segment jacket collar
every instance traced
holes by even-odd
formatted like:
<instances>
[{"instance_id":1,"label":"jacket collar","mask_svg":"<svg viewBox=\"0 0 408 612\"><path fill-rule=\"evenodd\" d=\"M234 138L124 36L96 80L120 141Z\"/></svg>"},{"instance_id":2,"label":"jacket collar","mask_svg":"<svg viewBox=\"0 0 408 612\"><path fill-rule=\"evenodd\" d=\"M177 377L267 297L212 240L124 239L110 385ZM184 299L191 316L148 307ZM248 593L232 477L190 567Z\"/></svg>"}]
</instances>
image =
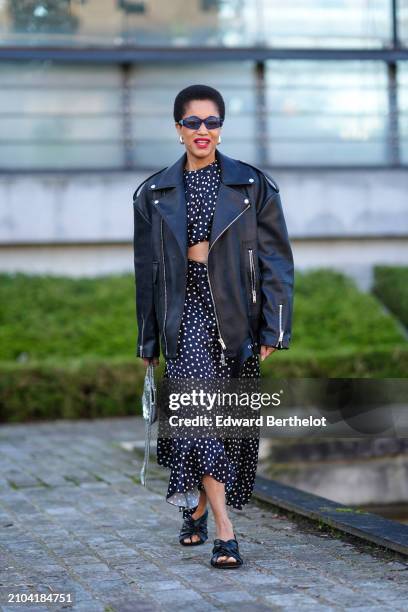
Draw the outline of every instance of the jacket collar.
<instances>
[{"instance_id":1,"label":"jacket collar","mask_svg":"<svg viewBox=\"0 0 408 612\"><path fill-rule=\"evenodd\" d=\"M217 197L209 243L210 247L239 216L251 205L250 200L245 195L245 191L234 189L232 185L240 185L244 184L250 187L255 174L252 168L241 162L225 155L216 150L216 155L220 163L221 173L221 180ZM167 168L150 188L156 191L168 188L175 188L175 190L164 191L159 199L154 200L155 207L165 220L177 241L183 256L187 260L187 224L186 205L183 175L186 159L186 152L173 165Z\"/></svg>"},{"instance_id":2,"label":"jacket collar","mask_svg":"<svg viewBox=\"0 0 408 612\"><path fill-rule=\"evenodd\" d=\"M251 167L222 153L217 148L214 153L220 164L221 172L221 182L227 185L234 185L249 184L249 179L254 178L255 174ZM183 181L183 171L188 157L185 151L175 163L162 172L160 177L156 182L155 188L159 189L179 186Z\"/></svg>"}]
</instances>

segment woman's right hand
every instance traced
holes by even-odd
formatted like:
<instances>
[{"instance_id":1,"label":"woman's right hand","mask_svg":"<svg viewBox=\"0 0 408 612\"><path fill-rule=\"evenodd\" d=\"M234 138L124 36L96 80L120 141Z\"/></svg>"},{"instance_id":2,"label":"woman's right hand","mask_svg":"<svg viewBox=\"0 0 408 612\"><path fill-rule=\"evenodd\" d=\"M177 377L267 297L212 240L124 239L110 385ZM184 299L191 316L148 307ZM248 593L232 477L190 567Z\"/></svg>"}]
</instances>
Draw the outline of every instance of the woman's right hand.
<instances>
[{"instance_id":1,"label":"woman's right hand","mask_svg":"<svg viewBox=\"0 0 408 612\"><path fill-rule=\"evenodd\" d=\"M152 358L143 358L143 362L146 368L150 363L152 363L154 367L159 365L159 359L158 357L154 357Z\"/></svg>"}]
</instances>

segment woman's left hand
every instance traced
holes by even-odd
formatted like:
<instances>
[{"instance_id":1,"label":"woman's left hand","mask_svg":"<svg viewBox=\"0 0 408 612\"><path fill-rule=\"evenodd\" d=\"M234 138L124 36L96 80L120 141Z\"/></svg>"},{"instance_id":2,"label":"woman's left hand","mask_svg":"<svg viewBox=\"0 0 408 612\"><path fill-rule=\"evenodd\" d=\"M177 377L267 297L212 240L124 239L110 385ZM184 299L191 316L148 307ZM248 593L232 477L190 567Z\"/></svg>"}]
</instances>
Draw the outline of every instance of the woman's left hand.
<instances>
[{"instance_id":1,"label":"woman's left hand","mask_svg":"<svg viewBox=\"0 0 408 612\"><path fill-rule=\"evenodd\" d=\"M270 354L276 350L276 348L274 347L263 345L261 345L260 353L261 361L264 361Z\"/></svg>"}]
</instances>

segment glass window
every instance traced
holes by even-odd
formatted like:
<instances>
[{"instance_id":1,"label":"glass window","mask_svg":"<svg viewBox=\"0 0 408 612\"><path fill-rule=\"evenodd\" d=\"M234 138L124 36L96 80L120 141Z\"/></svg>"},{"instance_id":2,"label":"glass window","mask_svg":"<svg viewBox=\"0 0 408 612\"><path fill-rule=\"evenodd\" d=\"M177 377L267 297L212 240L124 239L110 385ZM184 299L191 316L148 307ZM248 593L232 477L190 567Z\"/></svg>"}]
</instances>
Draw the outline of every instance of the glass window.
<instances>
[{"instance_id":1,"label":"glass window","mask_svg":"<svg viewBox=\"0 0 408 612\"><path fill-rule=\"evenodd\" d=\"M398 0L397 5L397 12L399 31L399 37L401 42L404 47L408 46L408 0Z\"/></svg>"},{"instance_id":2,"label":"glass window","mask_svg":"<svg viewBox=\"0 0 408 612\"><path fill-rule=\"evenodd\" d=\"M398 94L399 116L400 149L401 153L401 163L408 164L408 64L401 62L398 65Z\"/></svg>"},{"instance_id":3,"label":"glass window","mask_svg":"<svg viewBox=\"0 0 408 612\"><path fill-rule=\"evenodd\" d=\"M300 48L305 47L370 48L381 47L389 44L391 37L391 0L306 0L291 0L284 2L277 0L228 0L221 3L220 16L225 44L229 46L240 46L244 44L251 44L279 47L291 47Z\"/></svg>"},{"instance_id":4,"label":"glass window","mask_svg":"<svg viewBox=\"0 0 408 612\"><path fill-rule=\"evenodd\" d=\"M210 44L217 30L218 8L207 10L198 2L191 2L160 0L75 0L0 0L0 44L73 45L99 45L116 46L125 44L179 46L194 44Z\"/></svg>"},{"instance_id":5,"label":"glass window","mask_svg":"<svg viewBox=\"0 0 408 612\"><path fill-rule=\"evenodd\" d=\"M163 46L242 46L261 45L279 47L332 47L371 48L388 46L391 38L391 0L290 0L283 2L276 0L197 0L190 2L179 0L83 0L0 0L0 44L82 45L89 44L116 46L125 44ZM401 16L406 15L406 0L402 0Z\"/></svg>"},{"instance_id":6,"label":"glass window","mask_svg":"<svg viewBox=\"0 0 408 612\"><path fill-rule=\"evenodd\" d=\"M377 164L386 163L388 113L387 80L386 66L382 62L352 61L341 62L285 61L268 61L266 71L267 93L266 115L267 119L265 137L268 143L269 161L270 165L324 165Z\"/></svg>"},{"instance_id":7,"label":"glass window","mask_svg":"<svg viewBox=\"0 0 408 612\"><path fill-rule=\"evenodd\" d=\"M0 165L1 169L30 168L34 169L51 168L123 167L123 157L121 102L121 74L119 68L110 66L72 66L31 62L0 64L0 79L2 83L2 94L0 98Z\"/></svg>"},{"instance_id":8,"label":"glass window","mask_svg":"<svg viewBox=\"0 0 408 612\"><path fill-rule=\"evenodd\" d=\"M20 62L0 64L2 91L0 98L0 169L122 169L132 164L138 168L153 169L172 164L185 150L179 143L173 116L174 97L182 88L193 83L206 83L220 90L226 102L226 118L223 128L220 149L228 155L257 165L274 166L332 166L389 164L391 145L387 66L382 61L298 61L287 60L265 62L265 92L260 87L253 62L230 62L155 64L147 63L131 67L126 79L121 67L113 65L71 65L48 62ZM399 61L397 73L398 120L401 162L408 164L408 63Z\"/></svg>"}]
</instances>

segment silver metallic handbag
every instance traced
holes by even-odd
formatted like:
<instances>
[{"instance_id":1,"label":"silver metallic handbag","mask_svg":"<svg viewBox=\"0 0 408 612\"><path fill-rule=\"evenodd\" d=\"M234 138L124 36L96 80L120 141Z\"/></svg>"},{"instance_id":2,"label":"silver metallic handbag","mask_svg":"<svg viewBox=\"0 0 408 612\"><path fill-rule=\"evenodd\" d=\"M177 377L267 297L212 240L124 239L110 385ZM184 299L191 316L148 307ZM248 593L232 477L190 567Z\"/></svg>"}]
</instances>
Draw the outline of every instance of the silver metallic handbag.
<instances>
[{"instance_id":1,"label":"silver metallic handbag","mask_svg":"<svg viewBox=\"0 0 408 612\"><path fill-rule=\"evenodd\" d=\"M146 369L142 399L143 416L145 423L145 445L144 460L140 474L141 482L142 486L146 486L146 476L150 452L150 441L152 424L157 420L156 387L154 377L154 367L152 363L149 363Z\"/></svg>"}]
</instances>

